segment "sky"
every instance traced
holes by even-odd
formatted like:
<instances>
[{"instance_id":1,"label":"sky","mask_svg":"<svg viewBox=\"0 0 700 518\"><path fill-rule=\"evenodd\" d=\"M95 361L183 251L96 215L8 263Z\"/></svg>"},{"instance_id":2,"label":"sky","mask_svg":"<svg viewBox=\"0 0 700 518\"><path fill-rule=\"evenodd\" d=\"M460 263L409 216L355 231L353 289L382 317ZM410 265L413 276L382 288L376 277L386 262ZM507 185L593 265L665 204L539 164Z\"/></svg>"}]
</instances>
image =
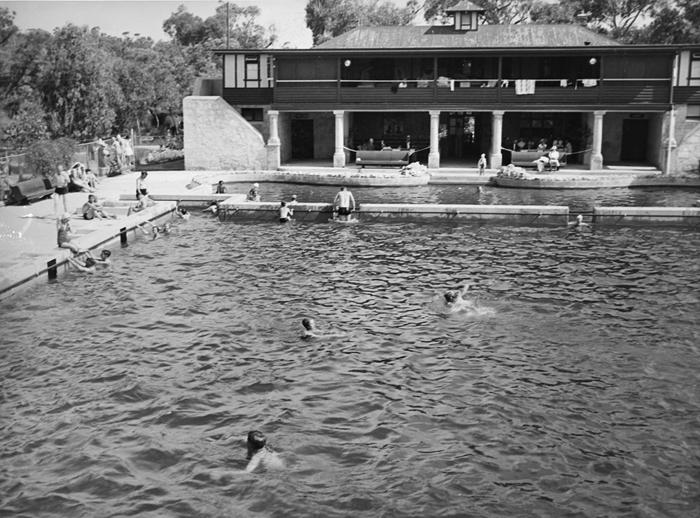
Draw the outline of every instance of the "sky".
<instances>
[{"instance_id":1,"label":"sky","mask_svg":"<svg viewBox=\"0 0 700 518\"><path fill-rule=\"evenodd\" d=\"M220 2L209 0L187 0L183 1L161 0L115 0L111 1L99 0L69 1L58 0L50 1L0 1L0 6L6 7L16 13L14 22L20 30L39 29L50 31L67 23L92 27L98 26L105 33L119 37L127 30L131 35L138 34L152 37L155 41L169 39L162 29L162 24L181 4L185 5L188 11L204 19L214 14ZM306 28L304 17L304 10L307 0L235 0L231 2L241 6L257 5L262 12L257 22L266 27L274 25L279 38L274 47L280 47L287 41L292 48L309 48L312 44L311 31Z\"/></svg>"}]
</instances>

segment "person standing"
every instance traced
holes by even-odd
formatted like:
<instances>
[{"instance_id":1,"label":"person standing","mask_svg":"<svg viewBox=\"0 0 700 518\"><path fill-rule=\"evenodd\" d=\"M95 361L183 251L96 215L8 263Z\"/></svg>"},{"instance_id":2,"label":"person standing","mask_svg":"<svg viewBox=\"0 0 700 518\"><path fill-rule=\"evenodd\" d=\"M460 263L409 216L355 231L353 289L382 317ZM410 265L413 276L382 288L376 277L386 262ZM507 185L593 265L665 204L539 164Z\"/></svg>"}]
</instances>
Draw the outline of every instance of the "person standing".
<instances>
[{"instance_id":1,"label":"person standing","mask_svg":"<svg viewBox=\"0 0 700 518\"><path fill-rule=\"evenodd\" d=\"M63 204L63 213L68 212L67 206L66 195L69 189L70 177L68 173L62 165L58 165L57 172L54 178L55 191L54 204L55 213L58 217L59 212L58 208L59 199L61 199Z\"/></svg>"},{"instance_id":2,"label":"person standing","mask_svg":"<svg viewBox=\"0 0 700 518\"><path fill-rule=\"evenodd\" d=\"M479 174L480 176L484 174L484 173L487 166L486 154L482 153L478 161L477 166L479 170Z\"/></svg>"},{"instance_id":3,"label":"person standing","mask_svg":"<svg viewBox=\"0 0 700 518\"><path fill-rule=\"evenodd\" d=\"M147 171L142 171L139 177L136 182L136 190L137 198L140 193L142 196L146 196L148 194L148 190L146 180L148 174Z\"/></svg>"},{"instance_id":4,"label":"person standing","mask_svg":"<svg viewBox=\"0 0 700 518\"><path fill-rule=\"evenodd\" d=\"M355 200L351 192L347 190L345 186L341 186L340 190L336 195L333 203L335 207L337 215L340 221L349 221L351 213L356 207Z\"/></svg>"},{"instance_id":5,"label":"person standing","mask_svg":"<svg viewBox=\"0 0 700 518\"><path fill-rule=\"evenodd\" d=\"M290 221L291 219L291 212L285 201L281 201L279 211L279 219L280 223L286 223Z\"/></svg>"},{"instance_id":6,"label":"person standing","mask_svg":"<svg viewBox=\"0 0 700 518\"><path fill-rule=\"evenodd\" d=\"M218 194L223 194L227 191L225 186L222 180L219 180L217 185L215 193Z\"/></svg>"}]
</instances>

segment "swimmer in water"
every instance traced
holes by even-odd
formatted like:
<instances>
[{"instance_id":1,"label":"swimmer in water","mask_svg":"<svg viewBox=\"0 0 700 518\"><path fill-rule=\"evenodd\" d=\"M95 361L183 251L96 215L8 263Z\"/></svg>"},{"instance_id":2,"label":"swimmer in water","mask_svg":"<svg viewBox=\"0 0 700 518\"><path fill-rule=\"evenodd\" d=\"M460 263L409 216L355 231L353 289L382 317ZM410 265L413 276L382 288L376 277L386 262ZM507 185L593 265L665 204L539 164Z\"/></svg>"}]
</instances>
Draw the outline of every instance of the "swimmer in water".
<instances>
[{"instance_id":1,"label":"swimmer in water","mask_svg":"<svg viewBox=\"0 0 700 518\"><path fill-rule=\"evenodd\" d=\"M320 329L316 327L315 321L311 318L303 318L302 323L303 329L301 338L306 340L311 339L316 339L339 338L345 336L345 333L340 332L336 332L324 333Z\"/></svg>"},{"instance_id":2,"label":"swimmer in water","mask_svg":"<svg viewBox=\"0 0 700 518\"><path fill-rule=\"evenodd\" d=\"M267 469L280 469L284 468L284 464L279 455L267 446L267 442L266 438L262 432L256 430L248 432L247 441L247 456L248 464L245 471L252 473L260 465Z\"/></svg>"},{"instance_id":3,"label":"swimmer in water","mask_svg":"<svg viewBox=\"0 0 700 518\"><path fill-rule=\"evenodd\" d=\"M575 220L570 222L568 222L568 226L571 227L576 228L580 228L584 227L589 226L587 223L583 222L583 216L580 214L578 214Z\"/></svg>"},{"instance_id":4,"label":"swimmer in water","mask_svg":"<svg viewBox=\"0 0 700 518\"><path fill-rule=\"evenodd\" d=\"M444 293L443 297L445 308L448 312L453 313L464 311L469 311L477 309L472 301L463 298L469 289L469 284L465 284L459 291L455 290L451 290Z\"/></svg>"},{"instance_id":5,"label":"swimmer in water","mask_svg":"<svg viewBox=\"0 0 700 518\"><path fill-rule=\"evenodd\" d=\"M178 206L177 210L175 212L176 216L180 218L181 219L186 221L190 219L190 214L187 210L186 208Z\"/></svg>"}]
</instances>

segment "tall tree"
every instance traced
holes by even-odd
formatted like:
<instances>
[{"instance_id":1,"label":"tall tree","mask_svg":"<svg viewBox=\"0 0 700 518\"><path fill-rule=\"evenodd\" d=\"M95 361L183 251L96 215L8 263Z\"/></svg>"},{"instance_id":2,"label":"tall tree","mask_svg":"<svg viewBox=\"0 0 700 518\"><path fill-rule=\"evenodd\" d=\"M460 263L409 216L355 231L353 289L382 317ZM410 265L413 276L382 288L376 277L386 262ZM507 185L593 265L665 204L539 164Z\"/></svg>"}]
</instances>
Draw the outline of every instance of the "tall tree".
<instances>
[{"instance_id":1,"label":"tall tree","mask_svg":"<svg viewBox=\"0 0 700 518\"><path fill-rule=\"evenodd\" d=\"M46 67L37 86L43 103L49 115L49 127L54 135L83 139L108 133L112 130L116 115L111 100L121 95L113 74L113 59L99 48L98 41L99 33L96 29L90 30L70 24L55 30L51 47L47 48Z\"/></svg>"},{"instance_id":2,"label":"tall tree","mask_svg":"<svg viewBox=\"0 0 700 518\"><path fill-rule=\"evenodd\" d=\"M385 26L408 25L414 18L419 8L417 0L408 0L405 6L401 7L387 0L309 0L305 9L305 20L307 26L312 32L314 46L359 26Z\"/></svg>"},{"instance_id":3,"label":"tall tree","mask_svg":"<svg viewBox=\"0 0 700 518\"><path fill-rule=\"evenodd\" d=\"M644 22L645 18L652 15L654 5L657 0L572 0L572 4L577 11L579 15L587 18L589 27L603 32L615 39L625 41L634 33L635 27Z\"/></svg>"}]
</instances>

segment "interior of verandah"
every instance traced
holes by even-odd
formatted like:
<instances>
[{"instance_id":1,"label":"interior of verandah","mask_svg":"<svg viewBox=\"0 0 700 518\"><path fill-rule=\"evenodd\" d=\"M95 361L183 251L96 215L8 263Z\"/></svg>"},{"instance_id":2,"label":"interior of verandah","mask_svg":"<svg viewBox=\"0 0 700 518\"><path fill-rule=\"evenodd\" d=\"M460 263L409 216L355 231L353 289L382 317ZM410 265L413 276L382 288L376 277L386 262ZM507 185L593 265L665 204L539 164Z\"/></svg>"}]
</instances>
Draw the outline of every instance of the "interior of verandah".
<instances>
[{"instance_id":1,"label":"interior of verandah","mask_svg":"<svg viewBox=\"0 0 700 518\"><path fill-rule=\"evenodd\" d=\"M506 112L503 116L501 139L502 163L506 166L511 160L510 150L549 150L555 144L567 166L587 167L590 161L594 125L592 112ZM354 167L357 149L380 149L384 148L414 150L410 159L427 165L430 143L430 113L426 111L398 112L356 112L346 111L342 113L345 166ZM601 152L605 158L604 163L647 165L659 166L661 162L659 144L663 121L662 114L608 113L605 117ZM281 160L283 165L304 163L322 167L332 167L335 150L336 117L333 112L290 112L280 115ZM441 111L439 115L438 136L441 167L475 167L481 153L491 158L493 142L493 112L457 111Z\"/></svg>"}]
</instances>

